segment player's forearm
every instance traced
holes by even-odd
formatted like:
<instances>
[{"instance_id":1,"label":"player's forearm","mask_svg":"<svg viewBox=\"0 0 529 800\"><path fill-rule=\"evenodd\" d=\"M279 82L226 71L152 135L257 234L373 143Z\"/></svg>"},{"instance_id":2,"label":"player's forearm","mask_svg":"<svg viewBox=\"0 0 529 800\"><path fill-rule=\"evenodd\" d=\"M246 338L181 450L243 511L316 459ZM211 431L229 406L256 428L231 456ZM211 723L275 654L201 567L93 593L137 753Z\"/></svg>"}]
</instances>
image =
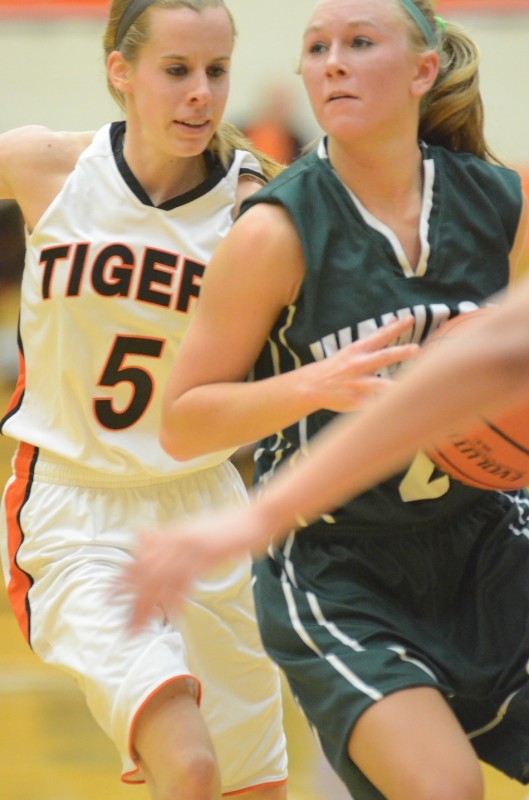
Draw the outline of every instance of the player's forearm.
<instances>
[{"instance_id":1,"label":"player's forearm","mask_svg":"<svg viewBox=\"0 0 529 800\"><path fill-rule=\"evenodd\" d=\"M341 412L357 408L371 394L382 391L391 383L389 379L375 376L384 368L416 356L418 347L412 344L394 345L396 339L407 332L414 319L407 316L384 326L365 339L348 345L329 357L306 364L299 368L252 383L241 382L238 376L246 374L252 362L246 359L244 365L228 366L223 372L222 351L217 351L217 362L204 368L202 348L196 348L196 361L189 353L189 342L183 369L176 364L165 394L161 436L162 446L178 460L187 460L209 452L233 448L253 442L290 426L319 409Z\"/></svg>"},{"instance_id":2,"label":"player's forearm","mask_svg":"<svg viewBox=\"0 0 529 800\"><path fill-rule=\"evenodd\" d=\"M194 387L166 406L162 420L161 441L165 450L178 460L187 460L213 451L235 448L255 441L293 424L318 408L315 396L298 372L292 372L257 382L241 383L216 383Z\"/></svg>"}]
</instances>

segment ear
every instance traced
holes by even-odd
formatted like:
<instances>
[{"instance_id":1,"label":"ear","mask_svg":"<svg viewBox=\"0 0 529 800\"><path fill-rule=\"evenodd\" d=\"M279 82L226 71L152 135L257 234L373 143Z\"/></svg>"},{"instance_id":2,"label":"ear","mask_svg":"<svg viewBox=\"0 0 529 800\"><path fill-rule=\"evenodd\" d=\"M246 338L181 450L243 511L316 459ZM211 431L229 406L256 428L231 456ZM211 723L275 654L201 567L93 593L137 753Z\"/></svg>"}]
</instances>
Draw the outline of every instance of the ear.
<instances>
[{"instance_id":1,"label":"ear","mask_svg":"<svg viewBox=\"0 0 529 800\"><path fill-rule=\"evenodd\" d=\"M412 81L412 92L416 97L421 97L427 93L433 86L437 78L439 71L439 56L437 52L432 49L418 55L416 65L416 71Z\"/></svg>"},{"instance_id":2,"label":"ear","mask_svg":"<svg viewBox=\"0 0 529 800\"><path fill-rule=\"evenodd\" d=\"M129 84L130 78L131 66L124 58L120 51L115 50L110 53L107 60L107 69L108 79L115 89L123 93L130 92Z\"/></svg>"}]
</instances>

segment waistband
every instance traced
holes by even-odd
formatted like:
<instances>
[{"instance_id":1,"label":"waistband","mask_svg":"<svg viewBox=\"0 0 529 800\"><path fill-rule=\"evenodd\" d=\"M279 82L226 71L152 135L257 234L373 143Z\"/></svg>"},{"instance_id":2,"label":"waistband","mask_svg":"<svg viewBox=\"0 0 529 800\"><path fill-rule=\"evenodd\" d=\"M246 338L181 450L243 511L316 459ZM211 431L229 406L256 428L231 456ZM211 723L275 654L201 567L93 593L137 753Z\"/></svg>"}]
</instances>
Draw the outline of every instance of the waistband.
<instances>
[{"instance_id":1,"label":"waistband","mask_svg":"<svg viewBox=\"0 0 529 800\"><path fill-rule=\"evenodd\" d=\"M231 462L225 461L209 467L199 467L185 471L180 470L167 474L132 473L128 472L124 474L101 472L58 457L48 451L42 450L26 443L20 443L14 455L12 463L13 473L17 478L26 479L31 476L35 480L58 485L79 486L94 488L114 488L156 486L184 481L195 474L220 473L235 469Z\"/></svg>"}]
</instances>

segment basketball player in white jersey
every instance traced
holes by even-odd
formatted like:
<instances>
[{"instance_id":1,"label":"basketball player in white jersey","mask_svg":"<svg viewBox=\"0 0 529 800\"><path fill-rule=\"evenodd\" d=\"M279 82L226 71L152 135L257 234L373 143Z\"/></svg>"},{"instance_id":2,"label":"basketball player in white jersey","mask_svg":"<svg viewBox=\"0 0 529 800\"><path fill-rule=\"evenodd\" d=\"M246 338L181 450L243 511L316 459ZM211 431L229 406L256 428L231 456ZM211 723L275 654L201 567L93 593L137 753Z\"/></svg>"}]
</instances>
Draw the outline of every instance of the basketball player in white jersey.
<instances>
[{"instance_id":1,"label":"basketball player in white jersey","mask_svg":"<svg viewBox=\"0 0 529 800\"><path fill-rule=\"evenodd\" d=\"M9 596L20 627L36 655L76 677L94 716L123 756L123 781L146 782L154 800L211 800L241 792L253 800L286 799L286 756L278 673L262 650L255 619L247 561L237 561L215 572L194 591L184 617L173 625L169 608L161 608L147 631L128 637L126 597L110 599L113 578L130 557L136 525L159 525L179 515L246 500L245 489L225 450L182 465L164 453L158 442L161 392L194 309L207 261L232 224L239 202L275 173L279 167L252 151L247 142L221 120L228 93L230 61L235 33L232 17L221 0L113 0L104 39L110 89L126 113L126 121L106 126L96 133L58 133L33 125L0 136L0 197L14 199L22 210L27 228L27 254L23 279L19 335L20 373L14 396L0 426L3 434L20 441L1 508L2 558Z\"/></svg>"}]
</instances>

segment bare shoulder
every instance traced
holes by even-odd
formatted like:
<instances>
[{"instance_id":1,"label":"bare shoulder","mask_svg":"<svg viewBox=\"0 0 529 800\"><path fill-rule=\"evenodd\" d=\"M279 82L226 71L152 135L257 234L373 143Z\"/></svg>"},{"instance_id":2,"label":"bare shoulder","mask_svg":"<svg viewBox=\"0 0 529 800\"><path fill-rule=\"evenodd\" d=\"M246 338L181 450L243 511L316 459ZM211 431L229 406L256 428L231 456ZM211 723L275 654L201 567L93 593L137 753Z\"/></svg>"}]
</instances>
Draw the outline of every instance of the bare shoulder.
<instances>
[{"instance_id":1,"label":"bare shoulder","mask_svg":"<svg viewBox=\"0 0 529 800\"><path fill-rule=\"evenodd\" d=\"M58 132L39 125L32 125L10 130L0 136L0 198L17 200L26 219L31 227L44 209L58 192L73 169L82 152L86 149L93 139L94 132Z\"/></svg>"},{"instance_id":2,"label":"bare shoulder","mask_svg":"<svg viewBox=\"0 0 529 800\"><path fill-rule=\"evenodd\" d=\"M10 163L19 167L23 164L30 168L49 169L57 168L65 170L73 168L80 155L93 139L94 132L71 132L53 131L43 126L37 125L32 125L10 130L0 136L0 163Z\"/></svg>"},{"instance_id":3,"label":"bare shoulder","mask_svg":"<svg viewBox=\"0 0 529 800\"><path fill-rule=\"evenodd\" d=\"M263 202L255 204L243 213L234 223L228 235L220 245L213 257L212 264L224 263L232 278L240 285L244 277L251 275L252 282L271 291L275 296L281 298L281 305L287 305L296 297L305 274L305 263L300 239L296 228L288 212L281 206Z\"/></svg>"},{"instance_id":4,"label":"bare shoulder","mask_svg":"<svg viewBox=\"0 0 529 800\"><path fill-rule=\"evenodd\" d=\"M239 178L239 181L237 189L236 204L232 217L236 218L241 206L242 202L261 188L266 184L266 180L259 181L255 176L248 174L242 174Z\"/></svg>"},{"instance_id":5,"label":"bare shoulder","mask_svg":"<svg viewBox=\"0 0 529 800\"><path fill-rule=\"evenodd\" d=\"M10 130L0 136L0 184L10 189L15 199L30 175L34 183L36 177L65 175L72 171L80 155L93 139L94 132L57 132L40 125L32 125Z\"/></svg>"},{"instance_id":6,"label":"bare shoulder","mask_svg":"<svg viewBox=\"0 0 529 800\"><path fill-rule=\"evenodd\" d=\"M252 246L259 243L263 245L267 243L273 248L287 248L290 253L299 251L301 246L298 233L290 215L282 205L265 202L259 202L252 206L238 218L233 227L233 236L237 230L241 232L237 236L246 238Z\"/></svg>"}]
</instances>

